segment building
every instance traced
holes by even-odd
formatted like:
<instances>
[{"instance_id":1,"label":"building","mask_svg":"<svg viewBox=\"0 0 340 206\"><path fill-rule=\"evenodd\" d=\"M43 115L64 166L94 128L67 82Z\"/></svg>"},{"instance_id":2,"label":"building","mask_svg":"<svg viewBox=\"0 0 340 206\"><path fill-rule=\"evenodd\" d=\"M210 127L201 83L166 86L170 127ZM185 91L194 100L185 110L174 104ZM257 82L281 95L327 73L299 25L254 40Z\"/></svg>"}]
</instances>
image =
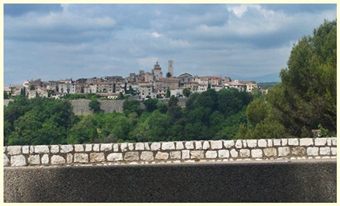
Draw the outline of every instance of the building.
<instances>
[{"instance_id":1,"label":"building","mask_svg":"<svg viewBox=\"0 0 340 206\"><path fill-rule=\"evenodd\" d=\"M173 60L169 60L168 63L168 72L173 78L174 74L173 62L174 64Z\"/></svg>"},{"instance_id":2,"label":"building","mask_svg":"<svg viewBox=\"0 0 340 206\"><path fill-rule=\"evenodd\" d=\"M154 75L154 80L157 81L163 78L163 76L161 68L157 61L155 65L154 66L153 70L152 71L153 77Z\"/></svg>"}]
</instances>

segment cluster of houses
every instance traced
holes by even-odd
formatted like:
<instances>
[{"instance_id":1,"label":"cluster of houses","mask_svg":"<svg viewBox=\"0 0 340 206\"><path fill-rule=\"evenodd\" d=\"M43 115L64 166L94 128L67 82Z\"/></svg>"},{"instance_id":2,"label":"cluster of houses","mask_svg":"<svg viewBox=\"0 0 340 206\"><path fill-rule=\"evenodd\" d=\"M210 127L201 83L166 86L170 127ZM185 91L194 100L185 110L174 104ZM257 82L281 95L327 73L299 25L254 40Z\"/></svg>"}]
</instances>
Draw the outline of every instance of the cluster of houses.
<instances>
[{"instance_id":1,"label":"cluster of houses","mask_svg":"<svg viewBox=\"0 0 340 206\"><path fill-rule=\"evenodd\" d=\"M183 96L183 89L189 89L191 93L202 92L206 91L210 88L218 91L224 88L235 88L241 91L251 92L258 88L256 82L252 81L231 80L229 77L207 76L194 76L188 73L185 73L178 76L174 75L173 61L169 59L168 64L167 72L163 74L162 68L157 61L150 73L140 70L139 73L131 73L128 77L124 78L120 76L109 76L101 78L83 78L76 80L69 79L56 81L41 81L41 79L36 80L26 81L21 86L15 86L5 87L5 91L12 96L20 95L24 93L29 98L34 98L38 96L43 97L47 97L58 98L66 94L96 94L111 99L115 99L121 95L129 95L138 96L138 99L143 100L149 98L164 98L173 95L179 97Z\"/></svg>"}]
</instances>

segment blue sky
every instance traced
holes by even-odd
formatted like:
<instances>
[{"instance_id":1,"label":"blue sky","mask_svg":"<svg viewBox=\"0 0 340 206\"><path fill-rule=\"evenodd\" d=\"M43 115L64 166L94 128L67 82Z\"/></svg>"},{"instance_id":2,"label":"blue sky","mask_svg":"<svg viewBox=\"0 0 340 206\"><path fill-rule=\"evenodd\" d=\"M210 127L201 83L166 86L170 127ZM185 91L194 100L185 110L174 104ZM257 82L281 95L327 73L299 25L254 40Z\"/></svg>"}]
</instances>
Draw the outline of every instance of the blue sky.
<instances>
[{"instance_id":1,"label":"blue sky","mask_svg":"<svg viewBox=\"0 0 340 206\"><path fill-rule=\"evenodd\" d=\"M45 80L56 80L60 79L115 75L127 76L130 72L137 72L141 69L151 70L157 59L165 71L169 59L174 60L175 75L187 72L199 75L206 75L229 76L233 79L238 79L262 81L279 81L279 71L285 67L292 47L302 36L312 34L314 28L318 27L325 19L333 21L336 17L336 4L300 4L245 5L229 4L186 4L176 5L146 4L142 5L104 4L65 4L35 4L5 4L4 30L5 38L4 72L6 85L20 83L26 80L41 78Z\"/></svg>"}]
</instances>

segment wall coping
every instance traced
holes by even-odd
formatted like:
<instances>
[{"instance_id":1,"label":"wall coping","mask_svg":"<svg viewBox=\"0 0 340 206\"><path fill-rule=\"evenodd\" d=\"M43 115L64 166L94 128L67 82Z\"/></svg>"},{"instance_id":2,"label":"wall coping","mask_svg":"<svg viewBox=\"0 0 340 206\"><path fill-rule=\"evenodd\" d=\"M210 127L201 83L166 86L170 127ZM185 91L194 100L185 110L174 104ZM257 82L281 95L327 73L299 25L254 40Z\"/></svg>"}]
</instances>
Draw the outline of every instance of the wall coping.
<instances>
[{"instance_id":1,"label":"wall coping","mask_svg":"<svg viewBox=\"0 0 340 206\"><path fill-rule=\"evenodd\" d=\"M293 138L271 139L249 139L227 140L203 140L162 142L110 143L74 144L66 145L26 145L4 146L4 167L49 166L116 165L145 164L188 163L221 162L244 161L258 161L314 159L336 159L336 155L337 137L325 137L323 138Z\"/></svg>"}]
</instances>

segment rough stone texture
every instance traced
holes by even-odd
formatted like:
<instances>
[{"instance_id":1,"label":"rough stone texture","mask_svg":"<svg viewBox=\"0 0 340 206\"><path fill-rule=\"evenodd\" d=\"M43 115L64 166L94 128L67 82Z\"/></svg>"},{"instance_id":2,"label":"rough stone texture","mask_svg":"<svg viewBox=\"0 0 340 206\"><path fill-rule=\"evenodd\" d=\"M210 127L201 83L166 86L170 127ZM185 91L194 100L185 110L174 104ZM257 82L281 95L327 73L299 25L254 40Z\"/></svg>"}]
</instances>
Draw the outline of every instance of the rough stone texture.
<instances>
[{"instance_id":1,"label":"rough stone texture","mask_svg":"<svg viewBox=\"0 0 340 206\"><path fill-rule=\"evenodd\" d=\"M10 157L11 166L25 166L27 163L24 155L14 155Z\"/></svg>"},{"instance_id":2,"label":"rough stone texture","mask_svg":"<svg viewBox=\"0 0 340 206\"><path fill-rule=\"evenodd\" d=\"M161 146L161 143L157 142L153 142L155 143L151 143L151 150L154 151L159 150Z\"/></svg>"},{"instance_id":3,"label":"rough stone texture","mask_svg":"<svg viewBox=\"0 0 340 206\"><path fill-rule=\"evenodd\" d=\"M124 160L131 161L135 161L139 160L139 156L138 152L126 152L124 156Z\"/></svg>"},{"instance_id":4,"label":"rough stone texture","mask_svg":"<svg viewBox=\"0 0 340 206\"><path fill-rule=\"evenodd\" d=\"M127 143L121 143L120 146L121 151L124 152L128 150L128 146Z\"/></svg>"},{"instance_id":5,"label":"rough stone texture","mask_svg":"<svg viewBox=\"0 0 340 206\"><path fill-rule=\"evenodd\" d=\"M243 147L246 148L247 146L247 140L242 140Z\"/></svg>"},{"instance_id":6,"label":"rough stone texture","mask_svg":"<svg viewBox=\"0 0 340 206\"><path fill-rule=\"evenodd\" d=\"M207 159L212 159L217 157L217 151L206 151L205 156Z\"/></svg>"},{"instance_id":7,"label":"rough stone texture","mask_svg":"<svg viewBox=\"0 0 340 206\"><path fill-rule=\"evenodd\" d=\"M92 151L97 152L101 151L100 150L100 144L93 144L92 149Z\"/></svg>"},{"instance_id":8,"label":"rough stone texture","mask_svg":"<svg viewBox=\"0 0 340 206\"><path fill-rule=\"evenodd\" d=\"M104 153L90 153L90 162L101 162L105 161L105 158Z\"/></svg>"},{"instance_id":9,"label":"rough stone texture","mask_svg":"<svg viewBox=\"0 0 340 206\"><path fill-rule=\"evenodd\" d=\"M66 157L66 160L68 164L73 162L73 154L68 153Z\"/></svg>"},{"instance_id":10,"label":"rough stone texture","mask_svg":"<svg viewBox=\"0 0 340 206\"><path fill-rule=\"evenodd\" d=\"M22 147L22 154L29 154L29 146L27 145L23 146Z\"/></svg>"},{"instance_id":11,"label":"rough stone texture","mask_svg":"<svg viewBox=\"0 0 340 206\"><path fill-rule=\"evenodd\" d=\"M37 153L37 155L29 155L28 160L28 164L31 165L40 165L40 157Z\"/></svg>"},{"instance_id":12,"label":"rough stone texture","mask_svg":"<svg viewBox=\"0 0 340 206\"><path fill-rule=\"evenodd\" d=\"M224 141L224 144L225 148L232 148L234 145L234 141L232 140L226 140L228 141Z\"/></svg>"},{"instance_id":13,"label":"rough stone texture","mask_svg":"<svg viewBox=\"0 0 340 206\"><path fill-rule=\"evenodd\" d=\"M144 143L138 142L140 143L136 143L135 148L135 150L144 150Z\"/></svg>"},{"instance_id":14,"label":"rough stone texture","mask_svg":"<svg viewBox=\"0 0 340 206\"><path fill-rule=\"evenodd\" d=\"M68 153L73 151L73 145L61 145L60 148L60 152L63 153Z\"/></svg>"},{"instance_id":15,"label":"rough stone texture","mask_svg":"<svg viewBox=\"0 0 340 206\"><path fill-rule=\"evenodd\" d=\"M286 146L288 142L288 140L286 139L282 139L281 142L281 146Z\"/></svg>"},{"instance_id":16,"label":"rough stone texture","mask_svg":"<svg viewBox=\"0 0 340 206\"><path fill-rule=\"evenodd\" d=\"M300 146L308 146L313 145L313 139L311 138L301 138L300 141Z\"/></svg>"},{"instance_id":17,"label":"rough stone texture","mask_svg":"<svg viewBox=\"0 0 340 206\"><path fill-rule=\"evenodd\" d=\"M250 157L250 150L248 149L240 149L240 157L245 158Z\"/></svg>"},{"instance_id":18,"label":"rough stone texture","mask_svg":"<svg viewBox=\"0 0 340 206\"><path fill-rule=\"evenodd\" d=\"M32 145L30 145L30 152L28 153L33 154L34 154L34 146Z\"/></svg>"},{"instance_id":19,"label":"rough stone texture","mask_svg":"<svg viewBox=\"0 0 340 206\"><path fill-rule=\"evenodd\" d=\"M85 144L85 152L91 152L92 150L92 144Z\"/></svg>"},{"instance_id":20,"label":"rough stone texture","mask_svg":"<svg viewBox=\"0 0 340 206\"><path fill-rule=\"evenodd\" d=\"M307 155L310 156L317 156L319 151L319 148L317 147L308 147L307 150Z\"/></svg>"},{"instance_id":21,"label":"rough stone texture","mask_svg":"<svg viewBox=\"0 0 340 206\"><path fill-rule=\"evenodd\" d=\"M263 155L263 153L261 149L252 149L251 152L251 156L254 158L261 158Z\"/></svg>"},{"instance_id":22,"label":"rough stone texture","mask_svg":"<svg viewBox=\"0 0 340 206\"><path fill-rule=\"evenodd\" d=\"M34 146L34 152L39 154L44 153L49 153L49 149L48 146L44 145L36 145L38 146Z\"/></svg>"},{"instance_id":23,"label":"rough stone texture","mask_svg":"<svg viewBox=\"0 0 340 206\"><path fill-rule=\"evenodd\" d=\"M10 162L8 157L6 156L8 155L3 154L3 164L4 166L8 166Z\"/></svg>"},{"instance_id":24,"label":"rough stone texture","mask_svg":"<svg viewBox=\"0 0 340 206\"><path fill-rule=\"evenodd\" d=\"M119 150L119 144L113 144L113 150L114 152L118 152Z\"/></svg>"},{"instance_id":25,"label":"rough stone texture","mask_svg":"<svg viewBox=\"0 0 340 206\"><path fill-rule=\"evenodd\" d=\"M273 157L277 156L277 152L276 148L270 147L272 148L264 148L263 151L265 156L268 157Z\"/></svg>"},{"instance_id":26,"label":"rough stone texture","mask_svg":"<svg viewBox=\"0 0 340 206\"><path fill-rule=\"evenodd\" d=\"M332 147L331 150L331 154L333 155L337 155L337 148L336 147Z\"/></svg>"},{"instance_id":27,"label":"rough stone texture","mask_svg":"<svg viewBox=\"0 0 340 206\"><path fill-rule=\"evenodd\" d=\"M267 147L272 147L273 145L273 140L271 139L267 139Z\"/></svg>"},{"instance_id":28,"label":"rough stone texture","mask_svg":"<svg viewBox=\"0 0 340 206\"><path fill-rule=\"evenodd\" d=\"M306 155L306 149L303 147L292 147L291 150L292 155L298 156L302 156Z\"/></svg>"},{"instance_id":29,"label":"rough stone texture","mask_svg":"<svg viewBox=\"0 0 340 206\"><path fill-rule=\"evenodd\" d=\"M153 152L149 151L145 151L141 152L141 154L140 159L144 161L153 161L154 159Z\"/></svg>"},{"instance_id":30,"label":"rough stone texture","mask_svg":"<svg viewBox=\"0 0 340 206\"><path fill-rule=\"evenodd\" d=\"M150 150L150 146L148 142L144 143L144 150Z\"/></svg>"},{"instance_id":31,"label":"rough stone texture","mask_svg":"<svg viewBox=\"0 0 340 206\"><path fill-rule=\"evenodd\" d=\"M162 145L162 150L174 150L175 148L175 144L172 142L163 142Z\"/></svg>"},{"instance_id":32,"label":"rough stone texture","mask_svg":"<svg viewBox=\"0 0 340 206\"><path fill-rule=\"evenodd\" d=\"M237 158L238 156L238 151L235 149L231 149L230 152L231 157L233 158Z\"/></svg>"},{"instance_id":33,"label":"rough stone texture","mask_svg":"<svg viewBox=\"0 0 340 206\"><path fill-rule=\"evenodd\" d=\"M332 139L332 144L333 146L337 146L337 139Z\"/></svg>"},{"instance_id":34,"label":"rough stone texture","mask_svg":"<svg viewBox=\"0 0 340 206\"><path fill-rule=\"evenodd\" d=\"M296 138L292 138L288 139L288 145L293 146L298 146L299 144L299 140Z\"/></svg>"},{"instance_id":35,"label":"rough stone texture","mask_svg":"<svg viewBox=\"0 0 340 206\"><path fill-rule=\"evenodd\" d=\"M75 144L74 147L75 152L83 152L84 150L84 145L80 144Z\"/></svg>"},{"instance_id":36,"label":"rough stone texture","mask_svg":"<svg viewBox=\"0 0 340 206\"><path fill-rule=\"evenodd\" d=\"M330 147L320 147L320 155L331 155L331 151Z\"/></svg>"},{"instance_id":37,"label":"rough stone texture","mask_svg":"<svg viewBox=\"0 0 340 206\"><path fill-rule=\"evenodd\" d=\"M315 146L325 146L327 142L327 138L315 138L314 142L315 140Z\"/></svg>"},{"instance_id":38,"label":"rough stone texture","mask_svg":"<svg viewBox=\"0 0 340 206\"><path fill-rule=\"evenodd\" d=\"M49 164L49 158L48 154L44 154L43 156L42 154L41 162L44 166L45 165Z\"/></svg>"},{"instance_id":39,"label":"rough stone texture","mask_svg":"<svg viewBox=\"0 0 340 206\"><path fill-rule=\"evenodd\" d=\"M235 147L238 148L242 148L242 141L241 140L237 140L235 144Z\"/></svg>"},{"instance_id":40,"label":"rough stone texture","mask_svg":"<svg viewBox=\"0 0 340 206\"><path fill-rule=\"evenodd\" d=\"M7 153L10 155L14 155L21 154L21 146L8 146L7 149Z\"/></svg>"},{"instance_id":41,"label":"rough stone texture","mask_svg":"<svg viewBox=\"0 0 340 206\"><path fill-rule=\"evenodd\" d=\"M159 150L156 154L155 159L160 160L167 160L169 157L169 153L165 152L161 152Z\"/></svg>"},{"instance_id":42,"label":"rough stone texture","mask_svg":"<svg viewBox=\"0 0 340 206\"><path fill-rule=\"evenodd\" d=\"M62 156L58 155L52 155L51 160L51 164L54 165L65 164L66 161L65 160Z\"/></svg>"},{"instance_id":43,"label":"rough stone texture","mask_svg":"<svg viewBox=\"0 0 340 206\"><path fill-rule=\"evenodd\" d=\"M197 150L201 150L202 148L202 142L200 141L195 141L195 149Z\"/></svg>"},{"instance_id":44,"label":"rough stone texture","mask_svg":"<svg viewBox=\"0 0 340 206\"><path fill-rule=\"evenodd\" d=\"M264 139L259 139L258 142L258 147L263 147L261 148L267 147L267 141Z\"/></svg>"},{"instance_id":45,"label":"rough stone texture","mask_svg":"<svg viewBox=\"0 0 340 206\"><path fill-rule=\"evenodd\" d=\"M332 139L328 138L327 139L327 146L331 146L332 144Z\"/></svg>"},{"instance_id":46,"label":"rough stone texture","mask_svg":"<svg viewBox=\"0 0 340 206\"><path fill-rule=\"evenodd\" d=\"M273 145L276 146L280 146L281 144L281 139L274 139L273 141Z\"/></svg>"},{"instance_id":47,"label":"rough stone texture","mask_svg":"<svg viewBox=\"0 0 340 206\"><path fill-rule=\"evenodd\" d=\"M203 159L204 157L204 151L202 150L196 151L198 150L194 151L190 151L191 159Z\"/></svg>"},{"instance_id":48,"label":"rough stone texture","mask_svg":"<svg viewBox=\"0 0 340 206\"><path fill-rule=\"evenodd\" d=\"M184 147L183 142L176 142L176 148L177 150L181 150L185 148Z\"/></svg>"},{"instance_id":49,"label":"rough stone texture","mask_svg":"<svg viewBox=\"0 0 340 206\"><path fill-rule=\"evenodd\" d=\"M50 148L50 152L53 154L59 153L59 145L51 145Z\"/></svg>"},{"instance_id":50,"label":"rough stone texture","mask_svg":"<svg viewBox=\"0 0 340 206\"><path fill-rule=\"evenodd\" d=\"M279 157L283 157L288 156L290 152L290 148L288 147L278 147L278 153Z\"/></svg>"},{"instance_id":51,"label":"rough stone texture","mask_svg":"<svg viewBox=\"0 0 340 206\"><path fill-rule=\"evenodd\" d=\"M257 140L247 140L247 144L249 148L255 148L257 145Z\"/></svg>"},{"instance_id":52,"label":"rough stone texture","mask_svg":"<svg viewBox=\"0 0 340 206\"><path fill-rule=\"evenodd\" d=\"M181 151L171 151L170 154L170 159L181 159Z\"/></svg>"},{"instance_id":53,"label":"rough stone texture","mask_svg":"<svg viewBox=\"0 0 340 206\"><path fill-rule=\"evenodd\" d=\"M189 159L190 158L190 154L189 150L182 150L182 159Z\"/></svg>"},{"instance_id":54,"label":"rough stone texture","mask_svg":"<svg viewBox=\"0 0 340 206\"><path fill-rule=\"evenodd\" d=\"M222 141L210 141L211 147L211 149L222 149L223 144Z\"/></svg>"},{"instance_id":55,"label":"rough stone texture","mask_svg":"<svg viewBox=\"0 0 340 206\"><path fill-rule=\"evenodd\" d=\"M228 150L218 150L218 157L223 159L224 158L229 158L230 155Z\"/></svg>"},{"instance_id":56,"label":"rough stone texture","mask_svg":"<svg viewBox=\"0 0 340 206\"><path fill-rule=\"evenodd\" d=\"M121 153L110 153L107 157L107 161L119 161L123 160L123 154Z\"/></svg>"},{"instance_id":57,"label":"rough stone texture","mask_svg":"<svg viewBox=\"0 0 340 206\"><path fill-rule=\"evenodd\" d=\"M100 149L100 151L105 151L103 152L108 151L112 151L112 144L101 144Z\"/></svg>"},{"instance_id":58,"label":"rough stone texture","mask_svg":"<svg viewBox=\"0 0 340 206\"><path fill-rule=\"evenodd\" d=\"M88 154L84 153L75 153L74 156L74 162L77 163L87 163L88 161Z\"/></svg>"},{"instance_id":59,"label":"rough stone texture","mask_svg":"<svg viewBox=\"0 0 340 206\"><path fill-rule=\"evenodd\" d=\"M134 144L132 143L128 143L128 148L130 151L134 150Z\"/></svg>"},{"instance_id":60,"label":"rough stone texture","mask_svg":"<svg viewBox=\"0 0 340 206\"><path fill-rule=\"evenodd\" d=\"M209 141L204 141L203 144L202 149L205 150L210 149L210 145Z\"/></svg>"},{"instance_id":61,"label":"rough stone texture","mask_svg":"<svg viewBox=\"0 0 340 206\"><path fill-rule=\"evenodd\" d=\"M188 149L194 149L194 143L191 141L187 142L185 142L185 148Z\"/></svg>"}]
</instances>

